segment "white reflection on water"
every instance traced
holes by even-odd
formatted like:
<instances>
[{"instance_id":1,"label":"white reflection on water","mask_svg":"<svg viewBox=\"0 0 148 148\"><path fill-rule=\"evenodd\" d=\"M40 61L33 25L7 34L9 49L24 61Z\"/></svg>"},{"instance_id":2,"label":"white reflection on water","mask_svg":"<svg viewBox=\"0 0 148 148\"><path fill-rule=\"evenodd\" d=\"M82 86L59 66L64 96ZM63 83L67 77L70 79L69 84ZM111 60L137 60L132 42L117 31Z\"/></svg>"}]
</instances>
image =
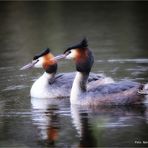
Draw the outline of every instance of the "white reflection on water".
<instances>
[{"instance_id":1,"label":"white reflection on water","mask_svg":"<svg viewBox=\"0 0 148 148\"><path fill-rule=\"evenodd\" d=\"M123 63L127 62L134 63L146 63L147 64L148 63L148 59L108 59L110 60L106 60L107 62L114 63L114 62L117 63ZM106 61L104 60L98 60L95 62L104 62Z\"/></svg>"},{"instance_id":2,"label":"white reflection on water","mask_svg":"<svg viewBox=\"0 0 148 148\"><path fill-rule=\"evenodd\" d=\"M20 90L28 87L30 86L22 85L11 85L13 86L9 86L2 90L3 91L18 90Z\"/></svg>"},{"instance_id":3,"label":"white reflection on water","mask_svg":"<svg viewBox=\"0 0 148 148\"><path fill-rule=\"evenodd\" d=\"M27 111L23 111L23 110L19 112L15 111L16 110L11 110L10 112L10 110L6 112L6 111L5 109L5 113L0 114L0 117L20 117L21 116L23 118L30 117L31 116L31 112L28 112L28 109Z\"/></svg>"},{"instance_id":4,"label":"white reflection on water","mask_svg":"<svg viewBox=\"0 0 148 148\"><path fill-rule=\"evenodd\" d=\"M148 59L110 59L112 60L108 60L108 62L123 62L121 63L127 62L140 63L148 63Z\"/></svg>"}]
</instances>

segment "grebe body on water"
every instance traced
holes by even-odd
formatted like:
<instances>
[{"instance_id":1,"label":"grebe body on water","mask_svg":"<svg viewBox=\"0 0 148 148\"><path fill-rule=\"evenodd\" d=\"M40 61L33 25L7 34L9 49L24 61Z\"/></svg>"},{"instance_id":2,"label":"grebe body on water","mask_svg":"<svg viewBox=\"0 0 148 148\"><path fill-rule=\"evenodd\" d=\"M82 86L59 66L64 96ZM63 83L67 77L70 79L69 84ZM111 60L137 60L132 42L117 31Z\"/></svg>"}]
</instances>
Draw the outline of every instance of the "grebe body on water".
<instances>
[{"instance_id":1,"label":"grebe body on water","mask_svg":"<svg viewBox=\"0 0 148 148\"><path fill-rule=\"evenodd\" d=\"M94 58L92 52L88 47L87 40L85 39L80 42L80 43L65 50L64 54L58 56L53 59L58 60L63 58L68 59L73 59L75 63L77 73L73 82L73 83L70 96L70 100L71 104L86 105L121 105L138 104L143 102L144 97L141 92L146 92L148 90L144 90L144 85L139 83L130 81L128 80L116 82L108 84L97 85L92 87L92 89L87 89L87 82L92 66L94 62Z\"/></svg>"}]
</instances>

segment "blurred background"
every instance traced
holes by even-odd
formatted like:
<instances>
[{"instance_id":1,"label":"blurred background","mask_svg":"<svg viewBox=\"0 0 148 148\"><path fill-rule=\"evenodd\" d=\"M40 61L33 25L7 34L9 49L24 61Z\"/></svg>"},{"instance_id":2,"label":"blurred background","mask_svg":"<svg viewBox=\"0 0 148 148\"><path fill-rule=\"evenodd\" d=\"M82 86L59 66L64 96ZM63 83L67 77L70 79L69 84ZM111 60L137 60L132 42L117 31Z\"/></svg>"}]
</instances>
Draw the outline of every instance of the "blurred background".
<instances>
[{"instance_id":1,"label":"blurred background","mask_svg":"<svg viewBox=\"0 0 148 148\"><path fill-rule=\"evenodd\" d=\"M112 114L105 114L101 112L101 116L97 114L101 111L90 113L90 116L82 113L81 116L84 125L90 129L83 133L83 139L76 131L75 127L72 123L71 114L69 106L63 107L60 111L52 106L48 115L43 112L39 114L33 111L31 106L29 92L33 81L41 75L44 71L39 69L26 71L18 71L21 67L31 61L33 56L41 52L44 48L49 47L55 55L63 52L68 47L79 42L86 36L90 47L94 53L95 61L92 71L98 73L102 73L115 79L115 80L128 79L144 83L148 83L148 6L148 2L99 2L95 1L91 2L88 1L74 2L51 1L53 2L0 2L0 91L0 147L4 146L29 146L40 147L47 146L48 136L52 137L53 141L48 143L50 146L57 140L56 146L62 146L87 144L84 146L140 146L134 143L135 140L146 140L148 127L147 120L147 111L142 111L148 108L143 108L137 111L128 108L118 112L122 114L113 114L117 111L115 109ZM63 72L76 71L73 63L62 60L59 64L59 72ZM37 117L42 116L54 121L45 124L46 120L34 120L34 113ZM59 132L59 139L47 132ZM47 130L46 142L40 137ZM125 123L127 125L126 129L122 127ZM85 143L88 139L91 143ZM148 145L139 145L143 147ZM59 130L59 126L66 129L61 128ZM133 133L129 134L130 130ZM37 137L38 133L41 135Z\"/></svg>"}]
</instances>

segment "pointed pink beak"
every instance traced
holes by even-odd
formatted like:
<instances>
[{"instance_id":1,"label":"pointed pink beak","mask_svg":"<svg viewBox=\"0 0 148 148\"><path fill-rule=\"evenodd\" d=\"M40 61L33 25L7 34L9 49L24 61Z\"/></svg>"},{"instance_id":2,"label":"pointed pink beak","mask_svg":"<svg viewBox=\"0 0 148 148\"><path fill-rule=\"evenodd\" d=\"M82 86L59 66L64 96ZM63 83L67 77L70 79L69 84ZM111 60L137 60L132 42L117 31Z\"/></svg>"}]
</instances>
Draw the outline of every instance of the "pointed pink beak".
<instances>
[{"instance_id":1,"label":"pointed pink beak","mask_svg":"<svg viewBox=\"0 0 148 148\"><path fill-rule=\"evenodd\" d=\"M59 55L58 55L51 59L52 60L59 61L57 60L63 59L67 56L65 54L61 54Z\"/></svg>"},{"instance_id":2,"label":"pointed pink beak","mask_svg":"<svg viewBox=\"0 0 148 148\"><path fill-rule=\"evenodd\" d=\"M20 69L20 70L24 70L32 68L38 61L36 60L34 61L33 61L30 63L26 65L21 68Z\"/></svg>"}]
</instances>

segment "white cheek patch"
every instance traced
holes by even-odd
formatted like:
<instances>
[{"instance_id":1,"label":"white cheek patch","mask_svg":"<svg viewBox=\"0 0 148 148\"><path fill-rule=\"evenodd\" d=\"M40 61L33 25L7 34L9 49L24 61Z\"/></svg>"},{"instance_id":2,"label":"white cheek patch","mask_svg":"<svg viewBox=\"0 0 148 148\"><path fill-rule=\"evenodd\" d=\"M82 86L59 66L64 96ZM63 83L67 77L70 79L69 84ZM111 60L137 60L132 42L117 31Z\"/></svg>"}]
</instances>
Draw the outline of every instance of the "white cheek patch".
<instances>
[{"instance_id":1,"label":"white cheek patch","mask_svg":"<svg viewBox=\"0 0 148 148\"><path fill-rule=\"evenodd\" d=\"M76 57L77 53L77 51L73 49L72 48L70 55L69 53L66 57L66 59L74 59Z\"/></svg>"},{"instance_id":2,"label":"white cheek patch","mask_svg":"<svg viewBox=\"0 0 148 148\"><path fill-rule=\"evenodd\" d=\"M43 57L41 57L37 60L40 60L33 66L37 68L42 68L43 66Z\"/></svg>"},{"instance_id":3,"label":"white cheek patch","mask_svg":"<svg viewBox=\"0 0 148 148\"><path fill-rule=\"evenodd\" d=\"M146 85L145 83L144 89L147 90L148 90L148 82Z\"/></svg>"}]
</instances>

